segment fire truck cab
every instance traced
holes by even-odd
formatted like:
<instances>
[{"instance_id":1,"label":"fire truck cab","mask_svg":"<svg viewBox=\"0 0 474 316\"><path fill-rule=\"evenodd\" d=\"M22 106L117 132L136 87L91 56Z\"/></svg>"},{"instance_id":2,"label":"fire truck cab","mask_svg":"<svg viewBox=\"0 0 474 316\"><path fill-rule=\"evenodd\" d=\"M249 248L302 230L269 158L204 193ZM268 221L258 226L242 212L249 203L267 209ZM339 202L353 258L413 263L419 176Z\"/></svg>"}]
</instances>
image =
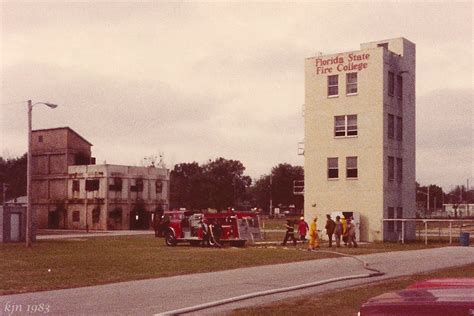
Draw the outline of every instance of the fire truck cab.
<instances>
[{"instance_id":1,"label":"fire truck cab","mask_svg":"<svg viewBox=\"0 0 474 316\"><path fill-rule=\"evenodd\" d=\"M158 236L165 238L166 245L170 246L174 246L178 243L187 242L194 246L202 245L215 246L220 246L224 244L228 244L232 246L243 247L247 240L262 240L258 215L251 212L243 212L235 211L223 213L195 213L191 211L179 211L175 210L165 212L163 218L161 226L158 230Z\"/></svg>"}]
</instances>

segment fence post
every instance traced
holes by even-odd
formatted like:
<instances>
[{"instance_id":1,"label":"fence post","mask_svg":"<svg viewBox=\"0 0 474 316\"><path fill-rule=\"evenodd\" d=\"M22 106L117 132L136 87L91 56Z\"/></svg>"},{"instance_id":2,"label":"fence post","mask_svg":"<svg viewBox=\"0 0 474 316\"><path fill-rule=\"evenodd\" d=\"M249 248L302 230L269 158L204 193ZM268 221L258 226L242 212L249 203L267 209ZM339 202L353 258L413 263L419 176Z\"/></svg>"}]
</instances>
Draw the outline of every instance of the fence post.
<instances>
[{"instance_id":1,"label":"fence post","mask_svg":"<svg viewBox=\"0 0 474 316\"><path fill-rule=\"evenodd\" d=\"M428 241L428 222L426 221L424 221L425 225L425 245L427 245Z\"/></svg>"},{"instance_id":2,"label":"fence post","mask_svg":"<svg viewBox=\"0 0 474 316\"><path fill-rule=\"evenodd\" d=\"M405 227L405 220L402 220L402 244L404 244Z\"/></svg>"},{"instance_id":3,"label":"fence post","mask_svg":"<svg viewBox=\"0 0 474 316\"><path fill-rule=\"evenodd\" d=\"M450 240L450 244L452 244L452 220L450 221L449 230Z\"/></svg>"}]
</instances>

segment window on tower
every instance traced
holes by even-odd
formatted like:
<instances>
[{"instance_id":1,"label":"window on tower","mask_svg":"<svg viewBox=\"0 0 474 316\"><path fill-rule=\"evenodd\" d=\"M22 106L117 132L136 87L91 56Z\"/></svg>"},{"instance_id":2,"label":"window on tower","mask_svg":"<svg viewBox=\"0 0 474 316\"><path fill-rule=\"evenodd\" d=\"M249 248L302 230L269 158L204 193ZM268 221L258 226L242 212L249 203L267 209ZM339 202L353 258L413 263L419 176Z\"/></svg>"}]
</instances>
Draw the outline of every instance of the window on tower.
<instances>
[{"instance_id":1,"label":"window on tower","mask_svg":"<svg viewBox=\"0 0 474 316\"><path fill-rule=\"evenodd\" d=\"M394 94L395 83L394 80L394 73L392 72L388 72L388 94L389 96L393 96Z\"/></svg>"},{"instance_id":2,"label":"window on tower","mask_svg":"<svg viewBox=\"0 0 474 316\"><path fill-rule=\"evenodd\" d=\"M356 94L358 93L357 78L357 72L353 72L355 73L347 73L346 76L346 94L350 95L352 94Z\"/></svg>"},{"instance_id":3,"label":"window on tower","mask_svg":"<svg viewBox=\"0 0 474 316\"><path fill-rule=\"evenodd\" d=\"M388 114L388 138L394 138L395 130L395 120L394 115Z\"/></svg>"},{"instance_id":4,"label":"window on tower","mask_svg":"<svg viewBox=\"0 0 474 316\"><path fill-rule=\"evenodd\" d=\"M328 76L328 97L333 96L338 96L338 75L332 75Z\"/></svg>"},{"instance_id":5,"label":"window on tower","mask_svg":"<svg viewBox=\"0 0 474 316\"><path fill-rule=\"evenodd\" d=\"M393 181L395 176L394 163L394 157L389 156L388 159L388 180Z\"/></svg>"},{"instance_id":6,"label":"window on tower","mask_svg":"<svg viewBox=\"0 0 474 316\"><path fill-rule=\"evenodd\" d=\"M403 141L403 121L402 117L397 117L396 136L397 140L401 141L402 139Z\"/></svg>"},{"instance_id":7,"label":"window on tower","mask_svg":"<svg viewBox=\"0 0 474 316\"><path fill-rule=\"evenodd\" d=\"M346 177L349 178L357 178L358 176L357 157L346 157Z\"/></svg>"},{"instance_id":8,"label":"window on tower","mask_svg":"<svg viewBox=\"0 0 474 316\"><path fill-rule=\"evenodd\" d=\"M328 165L328 179L337 179L338 177L338 158L336 157L334 158L329 158L327 159Z\"/></svg>"},{"instance_id":9,"label":"window on tower","mask_svg":"<svg viewBox=\"0 0 474 316\"><path fill-rule=\"evenodd\" d=\"M398 99L402 99L403 95L403 80L402 76L398 75L397 76L397 95Z\"/></svg>"},{"instance_id":10,"label":"window on tower","mask_svg":"<svg viewBox=\"0 0 474 316\"><path fill-rule=\"evenodd\" d=\"M402 182L403 174L403 162L402 158L397 158L396 161L396 174L397 182Z\"/></svg>"},{"instance_id":11,"label":"window on tower","mask_svg":"<svg viewBox=\"0 0 474 316\"><path fill-rule=\"evenodd\" d=\"M358 135L357 126L357 115L353 114L355 115L349 115L335 116L334 119L334 137L356 136Z\"/></svg>"}]
</instances>

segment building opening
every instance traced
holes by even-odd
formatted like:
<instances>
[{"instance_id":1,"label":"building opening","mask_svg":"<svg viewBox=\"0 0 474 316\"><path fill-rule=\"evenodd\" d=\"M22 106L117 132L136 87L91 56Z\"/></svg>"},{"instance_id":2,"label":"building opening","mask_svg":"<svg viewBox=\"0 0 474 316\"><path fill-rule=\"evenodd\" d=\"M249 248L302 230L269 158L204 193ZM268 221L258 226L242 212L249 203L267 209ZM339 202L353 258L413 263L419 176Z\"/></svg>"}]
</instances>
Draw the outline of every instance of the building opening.
<instances>
[{"instance_id":1,"label":"building opening","mask_svg":"<svg viewBox=\"0 0 474 316\"><path fill-rule=\"evenodd\" d=\"M130 213L130 229L133 230L146 230L150 228L151 216L150 212L147 212L143 206L137 205Z\"/></svg>"}]
</instances>

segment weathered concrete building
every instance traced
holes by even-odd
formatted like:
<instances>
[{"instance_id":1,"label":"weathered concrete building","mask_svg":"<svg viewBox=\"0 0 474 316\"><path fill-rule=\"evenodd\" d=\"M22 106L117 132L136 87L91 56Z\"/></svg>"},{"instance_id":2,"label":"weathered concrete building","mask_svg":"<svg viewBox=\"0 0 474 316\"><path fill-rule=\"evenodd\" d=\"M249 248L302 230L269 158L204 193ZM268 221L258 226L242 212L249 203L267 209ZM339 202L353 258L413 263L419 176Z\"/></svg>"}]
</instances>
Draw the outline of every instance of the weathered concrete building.
<instances>
[{"instance_id":1,"label":"weathered concrete building","mask_svg":"<svg viewBox=\"0 0 474 316\"><path fill-rule=\"evenodd\" d=\"M360 214L360 238L366 241L398 239L401 232L400 225L390 222L382 223L382 219L415 218L415 44L403 38L386 40L361 44L361 50L307 58L305 62L305 140L304 144L305 172L305 216L307 221L317 214L319 229L324 230L325 214L336 212L356 212ZM404 230L406 239L415 238L414 225L407 225Z\"/></svg>"},{"instance_id":2,"label":"weathered concrete building","mask_svg":"<svg viewBox=\"0 0 474 316\"><path fill-rule=\"evenodd\" d=\"M149 167L136 167L109 165L95 165L95 159L91 157L91 144L77 133L68 127L36 130L32 132L32 199L34 224L39 228L86 229L149 229L152 215L157 207L168 208L169 184L169 173L168 169Z\"/></svg>"},{"instance_id":3,"label":"weathered concrete building","mask_svg":"<svg viewBox=\"0 0 474 316\"><path fill-rule=\"evenodd\" d=\"M68 178L68 216L66 221L68 228L79 229L87 228L101 230L140 229L146 229L150 228L155 210L160 207L164 210L168 208L169 185L169 171L163 168L110 165L69 166Z\"/></svg>"}]
</instances>

